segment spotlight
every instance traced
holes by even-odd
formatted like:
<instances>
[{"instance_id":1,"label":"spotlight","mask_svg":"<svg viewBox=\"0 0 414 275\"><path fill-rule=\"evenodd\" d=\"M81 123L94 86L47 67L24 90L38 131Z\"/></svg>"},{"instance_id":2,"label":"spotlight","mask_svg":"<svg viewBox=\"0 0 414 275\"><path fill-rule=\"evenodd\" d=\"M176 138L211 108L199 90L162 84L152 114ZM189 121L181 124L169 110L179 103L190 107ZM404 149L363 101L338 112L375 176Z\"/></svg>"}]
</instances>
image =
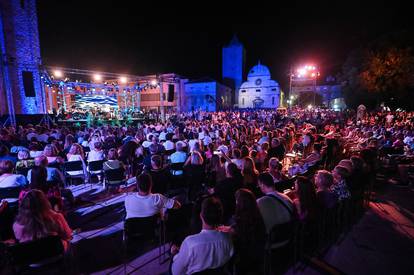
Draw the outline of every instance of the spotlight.
<instances>
[{"instance_id":1,"label":"spotlight","mask_svg":"<svg viewBox=\"0 0 414 275\"><path fill-rule=\"evenodd\" d=\"M121 78L120 76L120 81L122 84L126 84L127 82L127 78L123 76Z\"/></svg>"},{"instance_id":2,"label":"spotlight","mask_svg":"<svg viewBox=\"0 0 414 275\"><path fill-rule=\"evenodd\" d=\"M53 73L55 77L59 78L63 77L63 72L59 70L55 70Z\"/></svg>"},{"instance_id":3,"label":"spotlight","mask_svg":"<svg viewBox=\"0 0 414 275\"><path fill-rule=\"evenodd\" d=\"M102 80L102 76L99 74L95 74L94 76L94 80L97 81L101 81Z\"/></svg>"},{"instance_id":4,"label":"spotlight","mask_svg":"<svg viewBox=\"0 0 414 275\"><path fill-rule=\"evenodd\" d=\"M306 107L309 109L313 108L312 107L312 105L310 104Z\"/></svg>"},{"instance_id":5,"label":"spotlight","mask_svg":"<svg viewBox=\"0 0 414 275\"><path fill-rule=\"evenodd\" d=\"M152 80L151 83L152 86L156 86L157 84L157 80Z\"/></svg>"}]
</instances>

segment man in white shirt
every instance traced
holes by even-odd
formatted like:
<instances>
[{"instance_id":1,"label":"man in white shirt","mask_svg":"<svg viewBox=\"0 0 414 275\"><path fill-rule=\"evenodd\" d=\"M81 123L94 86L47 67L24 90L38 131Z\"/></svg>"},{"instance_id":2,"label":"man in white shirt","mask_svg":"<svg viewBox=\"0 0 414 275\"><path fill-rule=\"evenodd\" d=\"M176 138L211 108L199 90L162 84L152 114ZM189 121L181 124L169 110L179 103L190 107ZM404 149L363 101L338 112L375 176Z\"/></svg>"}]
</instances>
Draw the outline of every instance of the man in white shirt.
<instances>
[{"instance_id":1,"label":"man in white shirt","mask_svg":"<svg viewBox=\"0 0 414 275\"><path fill-rule=\"evenodd\" d=\"M183 242L179 250L178 254L175 255L171 266L171 273L174 275L191 274L209 269L216 269L225 265L230 259L234 252L231 236L227 233L218 231L217 229L221 222L223 211L222 205L219 199L212 197L203 200L200 217L202 221L202 231L197 234L188 236ZM176 254L177 252L174 246L171 253Z\"/></svg>"},{"instance_id":2,"label":"man in white shirt","mask_svg":"<svg viewBox=\"0 0 414 275\"><path fill-rule=\"evenodd\" d=\"M183 151L184 147L184 143L182 141L178 141L176 145L176 152L170 155L170 162L173 163L185 163L187 159L187 154ZM182 175L184 171L180 170L173 170L175 171L171 171L173 175Z\"/></svg>"},{"instance_id":3,"label":"man in white shirt","mask_svg":"<svg viewBox=\"0 0 414 275\"><path fill-rule=\"evenodd\" d=\"M163 215L166 209L176 209L181 206L179 202L173 199L169 199L161 194L151 194L152 186L152 180L150 174L143 173L136 177L138 193L129 194L125 199L126 219L138 217L148 217L153 216L159 214Z\"/></svg>"},{"instance_id":4,"label":"man in white shirt","mask_svg":"<svg viewBox=\"0 0 414 275\"><path fill-rule=\"evenodd\" d=\"M163 145L166 151L169 151L174 149L175 147L174 141L173 143L172 141L168 139L168 140L163 143Z\"/></svg>"},{"instance_id":5,"label":"man in white shirt","mask_svg":"<svg viewBox=\"0 0 414 275\"><path fill-rule=\"evenodd\" d=\"M148 135L147 136L147 140L145 140L142 144L142 145L144 148L148 148L152 143L153 136L154 135L150 134Z\"/></svg>"}]
</instances>

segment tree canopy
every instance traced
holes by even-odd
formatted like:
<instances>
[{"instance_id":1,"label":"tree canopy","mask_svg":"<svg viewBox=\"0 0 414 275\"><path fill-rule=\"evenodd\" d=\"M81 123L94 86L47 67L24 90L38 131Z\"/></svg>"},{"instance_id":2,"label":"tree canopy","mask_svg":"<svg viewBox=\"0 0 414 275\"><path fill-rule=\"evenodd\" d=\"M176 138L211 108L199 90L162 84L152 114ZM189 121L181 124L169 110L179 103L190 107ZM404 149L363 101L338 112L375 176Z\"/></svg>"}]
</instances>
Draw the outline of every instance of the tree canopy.
<instances>
[{"instance_id":1,"label":"tree canopy","mask_svg":"<svg viewBox=\"0 0 414 275\"><path fill-rule=\"evenodd\" d=\"M374 108L383 102L387 105L393 108L401 107L404 108L414 109L414 68L413 37L410 33L404 32L399 32L383 36L365 46L351 52L343 66L341 77L344 97L348 106L354 108L360 104L364 104L370 108Z\"/></svg>"}]
</instances>

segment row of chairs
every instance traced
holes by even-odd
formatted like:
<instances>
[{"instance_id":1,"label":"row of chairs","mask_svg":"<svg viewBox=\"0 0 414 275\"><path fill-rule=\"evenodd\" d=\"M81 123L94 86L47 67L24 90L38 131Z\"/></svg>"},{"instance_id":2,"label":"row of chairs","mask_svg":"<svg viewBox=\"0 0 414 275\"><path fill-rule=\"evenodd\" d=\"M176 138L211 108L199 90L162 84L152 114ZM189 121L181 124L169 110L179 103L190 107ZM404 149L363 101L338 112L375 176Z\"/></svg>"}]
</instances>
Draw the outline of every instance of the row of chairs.
<instances>
[{"instance_id":1,"label":"row of chairs","mask_svg":"<svg viewBox=\"0 0 414 275\"><path fill-rule=\"evenodd\" d=\"M85 180L87 179L90 184L93 176L98 176L103 177L103 183L105 188L115 186L119 186L126 183L125 171L123 168L113 169L103 169L104 160L100 160L98 161L94 161L88 162L86 175L85 175L82 161L75 161L65 162L63 165L63 170L65 178L66 184L70 183L70 186L73 182L73 179L79 178ZM71 174L70 172L79 172L75 174Z\"/></svg>"}]
</instances>

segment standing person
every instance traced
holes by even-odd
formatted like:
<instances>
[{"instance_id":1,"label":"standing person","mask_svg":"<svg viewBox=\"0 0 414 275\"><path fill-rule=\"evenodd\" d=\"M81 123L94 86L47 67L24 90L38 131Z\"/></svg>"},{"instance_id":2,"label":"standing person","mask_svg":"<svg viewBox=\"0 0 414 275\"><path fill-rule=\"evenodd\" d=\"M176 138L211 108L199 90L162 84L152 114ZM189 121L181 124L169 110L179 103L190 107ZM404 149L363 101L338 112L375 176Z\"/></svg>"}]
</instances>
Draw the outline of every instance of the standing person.
<instances>
[{"instance_id":1,"label":"standing person","mask_svg":"<svg viewBox=\"0 0 414 275\"><path fill-rule=\"evenodd\" d=\"M202 231L197 234L188 236L179 248L173 247L171 253L175 255L172 262L171 269L172 275L191 274L210 269L214 269L224 266L230 259L234 252L233 246L230 235L231 234L218 231L218 226L221 224L223 211L220 201L216 198L211 197L204 200L202 206L200 217L202 221Z\"/></svg>"}]
</instances>

